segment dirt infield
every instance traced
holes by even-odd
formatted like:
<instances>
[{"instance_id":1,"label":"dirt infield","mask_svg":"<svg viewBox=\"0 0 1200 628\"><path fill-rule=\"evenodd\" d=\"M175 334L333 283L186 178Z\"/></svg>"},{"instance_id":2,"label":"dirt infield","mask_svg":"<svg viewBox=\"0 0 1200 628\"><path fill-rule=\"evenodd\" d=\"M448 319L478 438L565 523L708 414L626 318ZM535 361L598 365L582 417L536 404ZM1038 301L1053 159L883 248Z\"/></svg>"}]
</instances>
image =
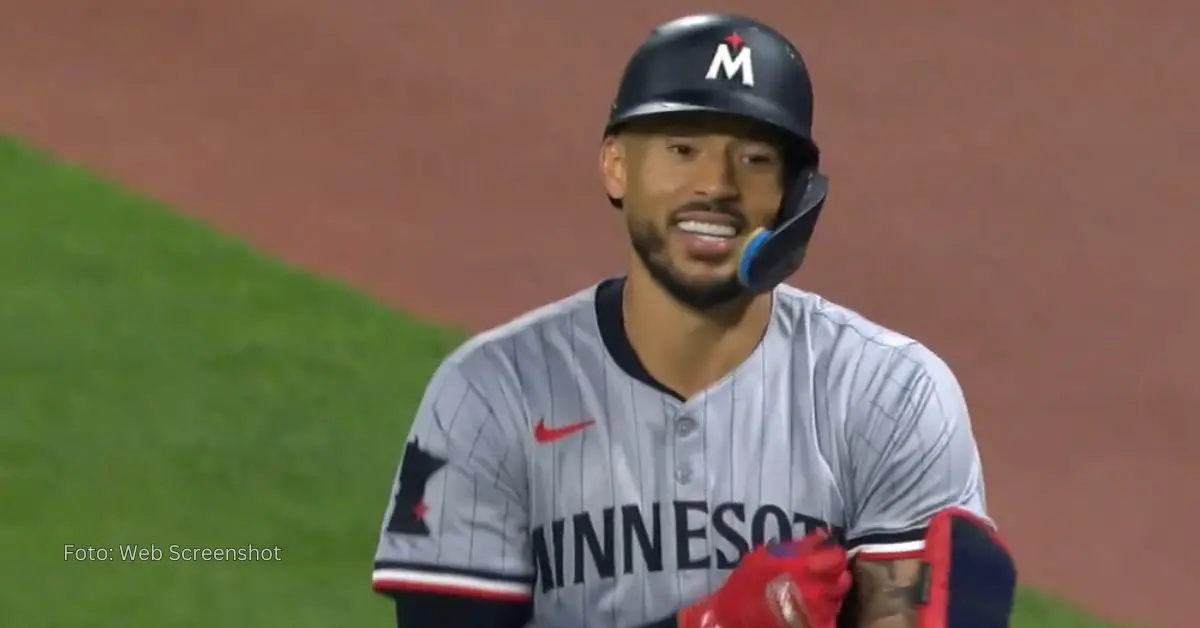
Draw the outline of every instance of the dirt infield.
<instances>
[{"instance_id":1,"label":"dirt infield","mask_svg":"<svg viewBox=\"0 0 1200 628\"><path fill-rule=\"evenodd\" d=\"M835 187L813 260L798 282L920 338L947 357L966 383L989 473L990 501L1030 580L1108 616L1188 627L1200 547L1189 542L1200 501L1184 496L1200 479L1199 367L1187 357L1200 348L1200 252L1197 248L1200 148L1195 60L1200 58L1200 9L1179 0L965 3L793 2L739 1L738 9L778 23L799 42L816 74L819 137ZM419 313L479 327L572 291L619 267L621 233L593 172L598 132L623 59L655 21L698 8L685 2L627 3L621 10L590 16L596 4L576 1L509 3L353 0L89 0L30 3L0 0L0 125L137 185L294 261L345 277Z\"/></svg>"}]
</instances>

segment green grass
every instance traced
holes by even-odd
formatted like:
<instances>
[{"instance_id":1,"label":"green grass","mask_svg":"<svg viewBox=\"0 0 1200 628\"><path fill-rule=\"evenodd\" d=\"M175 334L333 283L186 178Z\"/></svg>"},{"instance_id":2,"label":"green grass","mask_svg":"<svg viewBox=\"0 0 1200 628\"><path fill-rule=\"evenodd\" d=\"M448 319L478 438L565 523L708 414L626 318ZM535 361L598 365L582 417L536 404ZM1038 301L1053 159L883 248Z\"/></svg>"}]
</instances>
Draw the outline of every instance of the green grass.
<instances>
[{"instance_id":1,"label":"green grass","mask_svg":"<svg viewBox=\"0 0 1200 628\"><path fill-rule=\"evenodd\" d=\"M368 592L373 546L393 469L425 377L461 336L398 315L340 286L303 275L71 166L58 164L16 143L0 141L0 552L5 585L0 588L0 624L25 628L62 628L83 626L245 628L389 627L388 606ZM67 545L103 547L131 544L280 547L281 560L273 562L64 561ZM1102 627L1041 597L1025 595L1020 627Z\"/></svg>"},{"instance_id":2,"label":"green grass","mask_svg":"<svg viewBox=\"0 0 1200 628\"><path fill-rule=\"evenodd\" d=\"M369 574L376 534L395 465L423 380L458 336L408 320L344 289L290 270L70 167L54 166L16 144L0 143L0 483L0 553L5 584L0 590L0 625L26 628L82 626L312 627L389 625L389 607L369 593ZM280 546L279 563L63 562L64 544L106 547L128 543Z\"/></svg>"}]
</instances>

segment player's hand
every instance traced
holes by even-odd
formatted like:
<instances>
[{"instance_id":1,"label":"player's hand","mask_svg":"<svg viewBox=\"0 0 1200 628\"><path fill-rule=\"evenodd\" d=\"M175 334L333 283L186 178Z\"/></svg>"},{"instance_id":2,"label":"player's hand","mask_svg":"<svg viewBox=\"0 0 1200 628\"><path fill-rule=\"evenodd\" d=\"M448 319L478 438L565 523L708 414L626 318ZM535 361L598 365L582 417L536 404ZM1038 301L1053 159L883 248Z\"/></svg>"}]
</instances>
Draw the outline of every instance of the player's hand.
<instances>
[{"instance_id":1,"label":"player's hand","mask_svg":"<svg viewBox=\"0 0 1200 628\"><path fill-rule=\"evenodd\" d=\"M678 628L834 628L843 601L851 585L852 579L845 550L828 539L827 533L820 529L797 542L769 543L750 552L732 572L724 585L710 596L678 614Z\"/></svg>"}]
</instances>

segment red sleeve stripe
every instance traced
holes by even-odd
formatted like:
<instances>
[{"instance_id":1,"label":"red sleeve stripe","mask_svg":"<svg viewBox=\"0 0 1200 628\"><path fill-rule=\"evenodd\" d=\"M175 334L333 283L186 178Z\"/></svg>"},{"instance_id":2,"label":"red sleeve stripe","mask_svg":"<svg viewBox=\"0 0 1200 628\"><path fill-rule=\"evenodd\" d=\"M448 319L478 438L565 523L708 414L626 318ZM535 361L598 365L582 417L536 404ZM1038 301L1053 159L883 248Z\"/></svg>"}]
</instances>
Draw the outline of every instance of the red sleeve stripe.
<instances>
[{"instance_id":1,"label":"red sleeve stripe","mask_svg":"<svg viewBox=\"0 0 1200 628\"><path fill-rule=\"evenodd\" d=\"M882 561L918 558L923 555L925 544L924 540L902 542L865 544L852 548L849 552L850 557L862 560Z\"/></svg>"},{"instance_id":2,"label":"red sleeve stripe","mask_svg":"<svg viewBox=\"0 0 1200 628\"><path fill-rule=\"evenodd\" d=\"M466 575L428 572L408 569L385 568L374 570L372 576L372 587L377 592L407 591L436 593L471 597L501 601L526 601L532 598L532 588L527 584L508 581L495 580Z\"/></svg>"}]
</instances>

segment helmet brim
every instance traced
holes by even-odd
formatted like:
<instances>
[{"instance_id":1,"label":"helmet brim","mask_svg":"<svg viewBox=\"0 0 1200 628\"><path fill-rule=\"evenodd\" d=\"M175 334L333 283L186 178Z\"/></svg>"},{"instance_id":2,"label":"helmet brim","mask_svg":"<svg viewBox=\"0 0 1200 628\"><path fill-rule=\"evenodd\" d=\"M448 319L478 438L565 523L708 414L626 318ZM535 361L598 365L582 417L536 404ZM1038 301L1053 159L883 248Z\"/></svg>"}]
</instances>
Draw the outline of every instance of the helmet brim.
<instances>
[{"instance_id":1,"label":"helmet brim","mask_svg":"<svg viewBox=\"0 0 1200 628\"><path fill-rule=\"evenodd\" d=\"M732 116L766 125L782 132L793 139L815 148L813 141L806 132L806 127L786 111L772 103L747 91L715 90L686 90L665 94L616 113L611 118L605 130L606 136L615 133L626 124L638 120L685 113L708 113Z\"/></svg>"}]
</instances>

